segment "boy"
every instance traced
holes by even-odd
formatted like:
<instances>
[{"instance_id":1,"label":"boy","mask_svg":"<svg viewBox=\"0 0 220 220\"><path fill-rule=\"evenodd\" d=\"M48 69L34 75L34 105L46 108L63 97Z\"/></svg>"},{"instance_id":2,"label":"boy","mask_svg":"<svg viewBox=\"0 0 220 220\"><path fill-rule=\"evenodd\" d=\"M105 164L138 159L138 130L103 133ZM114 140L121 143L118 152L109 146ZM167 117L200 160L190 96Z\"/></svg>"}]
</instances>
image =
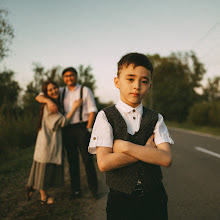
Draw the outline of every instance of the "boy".
<instances>
[{"instance_id":1,"label":"boy","mask_svg":"<svg viewBox=\"0 0 220 220\"><path fill-rule=\"evenodd\" d=\"M150 91L152 83L153 68L151 62L145 55L137 53L129 53L122 57L118 64L118 73L114 80L115 85L120 91L120 100L116 105L106 108L98 113L94 126L89 147L89 153L97 153L97 161L100 171L106 172L106 182L110 189L108 196L107 206L106 211L108 220L119 219L148 219L152 220L159 219L168 219L167 212L167 195L162 183L162 174L160 166L169 167L172 162L170 146L173 142L161 115L156 112L142 106L141 99Z\"/></svg>"}]
</instances>

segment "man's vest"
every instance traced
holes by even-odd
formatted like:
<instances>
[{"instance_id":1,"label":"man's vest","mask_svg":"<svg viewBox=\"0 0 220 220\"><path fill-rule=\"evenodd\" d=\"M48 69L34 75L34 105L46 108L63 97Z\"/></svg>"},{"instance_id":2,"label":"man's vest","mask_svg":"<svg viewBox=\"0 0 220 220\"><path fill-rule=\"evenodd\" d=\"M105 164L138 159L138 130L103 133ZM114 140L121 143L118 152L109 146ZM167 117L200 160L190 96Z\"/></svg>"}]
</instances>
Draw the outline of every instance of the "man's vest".
<instances>
[{"instance_id":1,"label":"man's vest","mask_svg":"<svg viewBox=\"0 0 220 220\"><path fill-rule=\"evenodd\" d=\"M130 165L120 168L106 172L106 182L109 187L113 189L127 194L131 194L137 184L138 180L142 183L146 191L149 191L161 185L162 175L160 166L156 165L149 164L141 161L139 161ZM127 127L126 123L120 113L115 106L108 107L103 109L109 122L112 127L113 131L114 140L119 139L131 142L140 145L145 145L147 141L153 133L156 124L158 120L158 113L147 108L143 107L143 114L141 122L139 131L132 135L127 132Z\"/></svg>"}]
</instances>

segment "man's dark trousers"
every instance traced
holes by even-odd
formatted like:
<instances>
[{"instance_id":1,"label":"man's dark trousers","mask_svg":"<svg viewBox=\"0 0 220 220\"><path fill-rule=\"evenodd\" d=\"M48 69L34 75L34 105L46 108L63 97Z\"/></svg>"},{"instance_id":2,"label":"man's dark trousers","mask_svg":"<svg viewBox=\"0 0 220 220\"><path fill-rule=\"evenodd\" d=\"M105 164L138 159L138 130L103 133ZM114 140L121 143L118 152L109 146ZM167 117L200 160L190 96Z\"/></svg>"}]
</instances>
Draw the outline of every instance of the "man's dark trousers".
<instances>
[{"instance_id":1,"label":"man's dark trousers","mask_svg":"<svg viewBox=\"0 0 220 220\"><path fill-rule=\"evenodd\" d=\"M93 160L93 155L91 155L88 151L88 147L90 139L90 134L87 129L86 124L87 126L87 122L81 122L83 123L71 124L63 128L62 133L64 147L65 147L69 164L69 169L71 184L71 188L73 193L76 191L80 191L80 173L79 158L79 154L78 149L80 151L85 168L87 176L87 180L89 189L93 192L97 192L97 187L98 183L97 178L96 171Z\"/></svg>"}]
</instances>

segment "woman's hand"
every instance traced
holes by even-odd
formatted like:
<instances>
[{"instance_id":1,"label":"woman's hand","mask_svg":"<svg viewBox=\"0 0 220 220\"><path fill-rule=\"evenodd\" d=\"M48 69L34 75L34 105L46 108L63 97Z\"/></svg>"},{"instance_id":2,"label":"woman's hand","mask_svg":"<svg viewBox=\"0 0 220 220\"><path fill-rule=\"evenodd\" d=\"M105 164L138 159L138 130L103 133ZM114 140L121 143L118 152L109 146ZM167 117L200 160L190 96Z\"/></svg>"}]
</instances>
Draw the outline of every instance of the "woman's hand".
<instances>
[{"instance_id":1,"label":"woman's hand","mask_svg":"<svg viewBox=\"0 0 220 220\"><path fill-rule=\"evenodd\" d=\"M69 112L66 116L66 118L70 119L70 117L71 119L73 115L77 108L81 105L82 105L83 101L82 99L77 99L79 100L75 100L73 103L71 111L69 111Z\"/></svg>"},{"instance_id":2,"label":"woman's hand","mask_svg":"<svg viewBox=\"0 0 220 220\"><path fill-rule=\"evenodd\" d=\"M79 100L75 100L73 103L72 109L73 107L73 109L77 109L78 107L82 105L83 101L83 99L77 99Z\"/></svg>"}]
</instances>

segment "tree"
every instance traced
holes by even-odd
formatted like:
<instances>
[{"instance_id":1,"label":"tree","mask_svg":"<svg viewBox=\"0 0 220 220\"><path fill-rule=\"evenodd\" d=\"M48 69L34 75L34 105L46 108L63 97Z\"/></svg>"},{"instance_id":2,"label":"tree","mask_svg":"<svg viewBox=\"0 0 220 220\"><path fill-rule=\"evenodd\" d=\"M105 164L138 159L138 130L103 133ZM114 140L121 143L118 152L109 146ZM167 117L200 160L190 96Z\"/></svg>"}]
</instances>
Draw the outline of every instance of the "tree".
<instances>
[{"instance_id":1,"label":"tree","mask_svg":"<svg viewBox=\"0 0 220 220\"><path fill-rule=\"evenodd\" d=\"M151 95L144 100L145 104L147 103L148 106L158 111L163 115L169 120L173 120L175 121L182 122L186 120L189 110L190 106L194 104L199 98L199 95L195 92L195 88L199 87L205 71L203 64L199 62L194 52L193 52L183 54L181 53L173 53L167 57L162 57L157 54L150 56L149 54L148 56L152 62L154 67L153 80L153 86L151 91Z\"/></svg>"},{"instance_id":2,"label":"tree","mask_svg":"<svg viewBox=\"0 0 220 220\"><path fill-rule=\"evenodd\" d=\"M63 82L63 78L61 74L61 68L60 66L56 66L48 70L45 70L45 69L41 64L37 63L33 63L33 65L34 79L28 84L22 99L23 101L23 107L27 112L31 112L36 115L38 114L39 110L39 105L40 104L35 101L35 97L38 95L41 90L42 83L45 81L50 80L57 82L59 86L65 86L65 83ZM89 87L92 90L93 94L96 87L95 82L96 84L96 81L93 74L91 73L92 69L90 65L86 67L82 66L84 65L79 65L78 69L77 67L78 73L78 80L79 84ZM111 102L107 103L104 103L100 102L98 97L95 97L95 99L97 106L99 110L103 108L112 104Z\"/></svg>"},{"instance_id":3,"label":"tree","mask_svg":"<svg viewBox=\"0 0 220 220\"><path fill-rule=\"evenodd\" d=\"M191 67L190 76L189 74L190 80L190 85L194 88L202 87L201 86L201 80L202 80L204 75L206 71L203 64L199 62L199 61L194 52L192 50L190 53L186 53L186 61L185 65L189 65L190 68L190 62L192 62Z\"/></svg>"},{"instance_id":4,"label":"tree","mask_svg":"<svg viewBox=\"0 0 220 220\"><path fill-rule=\"evenodd\" d=\"M95 87L96 80L94 79L94 75L91 73L92 69L90 65L89 65L86 67L85 67L82 65L81 64L78 68L78 80L79 84L89 87L92 91L94 93L96 86Z\"/></svg>"},{"instance_id":5,"label":"tree","mask_svg":"<svg viewBox=\"0 0 220 220\"><path fill-rule=\"evenodd\" d=\"M2 9L0 9L0 61L2 61L4 57L6 57L8 55L9 49L9 45L11 44L12 40L14 37L14 32L12 27L9 23L7 19L8 12L6 10Z\"/></svg>"},{"instance_id":6,"label":"tree","mask_svg":"<svg viewBox=\"0 0 220 220\"><path fill-rule=\"evenodd\" d=\"M203 94L206 101L216 101L220 100L220 77L218 76L217 76L212 79L209 78L208 81L207 86L203 88Z\"/></svg>"},{"instance_id":7,"label":"tree","mask_svg":"<svg viewBox=\"0 0 220 220\"><path fill-rule=\"evenodd\" d=\"M91 73L92 69L90 65L89 65L86 67L82 66L84 65L79 65L78 70L78 83L80 84L88 87L92 90L93 94L95 94L96 84L95 86L96 81L93 74ZM100 110L108 106L113 105L113 102L105 103L100 102L99 97L95 96L95 100L98 110Z\"/></svg>"},{"instance_id":8,"label":"tree","mask_svg":"<svg viewBox=\"0 0 220 220\"><path fill-rule=\"evenodd\" d=\"M33 63L33 67L34 77L33 81L32 81L28 84L22 99L23 101L23 109L29 112L33 112L33 114L38 114L39 112L39 102L38 104L35 100L35 98L41 91L41 87L43 83L44 82L48 80L56 81L60 86L60 82L62 82L62 75L61 77L59 73L60 71L60 67L58 66L53 68L49 70L45 70L45 69L41 64L37 63Z\"/></svg>"},{"instance_id":9,"label":"tree","mask_svg":"<svg viewBox=\"0 0 220 220\"><path fill-rule=\"evenodd\" d=\"M14 72L10 70L6 70L0 73L0 106L1 112L5 113L9 113L10 111L14 111L14 110L17 106L17 102L19 94L21 90L21 89L18 83L14 79Z\"/></svg>"}]
</instances>

